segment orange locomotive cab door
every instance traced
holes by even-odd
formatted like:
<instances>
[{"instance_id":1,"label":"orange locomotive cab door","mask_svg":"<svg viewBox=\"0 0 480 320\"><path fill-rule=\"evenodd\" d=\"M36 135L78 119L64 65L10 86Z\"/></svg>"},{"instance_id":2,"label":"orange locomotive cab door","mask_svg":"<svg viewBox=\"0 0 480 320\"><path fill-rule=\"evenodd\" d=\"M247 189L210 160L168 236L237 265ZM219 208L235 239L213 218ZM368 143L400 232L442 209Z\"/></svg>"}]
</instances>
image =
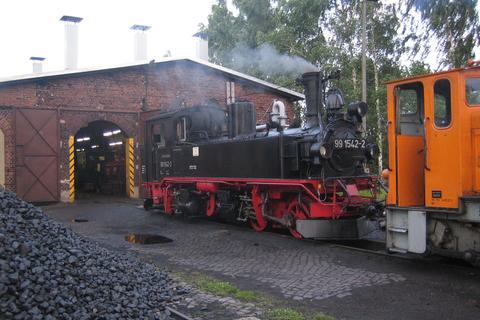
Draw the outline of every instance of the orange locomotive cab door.
<instances>
[{"instance_id":1,"label":"orange locomotive cab door","mask_svg":"<svg viewBox=\"0 0 480 320\"><path fill-rule=\"evenodd\" d=\"M423 120L424 110L424 87L422 82L414 82L397 86L394 91L395 99L395 129L396 189L396 204L401 207L425 206L425 181L424 176L425 156L424 149L425 145Z\"/></svg>"},{"instance_id":2,"label":"orange locomotive cab door","mask_svg":"<svg viewBox=\"0 0 480 320\"><path fill-rule=\"evenodd\" d=\"M443 75L436 77L429 78L425 85L429 88L426 93L425 118L426 157L425 168L425 203L426 207L451 209L458 208L458 200L461 193L460 177L461 177L460 166L461 152L462 144L460 140L459 123L455 117L455 111L458 111L458 93L456 89L458 84L458 74L453 73L447 76Z\"/></svg>"}]
</instances>

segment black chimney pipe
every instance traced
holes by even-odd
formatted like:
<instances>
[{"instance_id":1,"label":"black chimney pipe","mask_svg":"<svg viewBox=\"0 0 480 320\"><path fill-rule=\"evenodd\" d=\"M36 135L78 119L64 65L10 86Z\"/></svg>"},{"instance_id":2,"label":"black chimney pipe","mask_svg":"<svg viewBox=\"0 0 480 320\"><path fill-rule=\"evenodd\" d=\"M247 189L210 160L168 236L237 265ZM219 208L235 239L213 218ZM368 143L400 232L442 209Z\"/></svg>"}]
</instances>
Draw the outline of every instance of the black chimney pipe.
<instances>
[{"instance_id":1,"label":"black chimney pipe","mask_svg":"<svg viewBox=\"0 0 480 320\"><path fill-rule=\"evenodd\" d=\"M322 105L323 101L322 92L322 76L321 72L309 72L303 74L300 80L301 84L304 86L304 90L306 103L306 113L307 127L310 128L319 126L321 130L323 126L322 119Z\"/></svg>"}]
</instances>

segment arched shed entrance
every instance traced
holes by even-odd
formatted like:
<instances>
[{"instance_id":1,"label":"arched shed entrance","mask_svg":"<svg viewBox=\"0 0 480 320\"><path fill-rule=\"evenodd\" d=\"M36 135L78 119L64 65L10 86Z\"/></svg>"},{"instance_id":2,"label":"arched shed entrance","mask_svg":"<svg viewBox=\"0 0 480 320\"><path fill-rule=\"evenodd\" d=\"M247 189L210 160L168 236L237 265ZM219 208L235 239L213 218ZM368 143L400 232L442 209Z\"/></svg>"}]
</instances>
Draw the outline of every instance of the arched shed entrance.
<instances>
[{"instance_id":1,"label":"arched shed entrance","mask_svg":"<svg viewBox=\"0 0 480 320\"><path fill-rule=\"evenodd\" d=\"M74 172L74 182L75 198L80 198L86 195L106 195L123 196L127 195L127 191L126 154L126 146L129 140L125 132L117 125L112 122L101 120L91 122L86 126L79 129L73 138L73 145L69 147L73 150Z\"/></svg>"}]
</instances>

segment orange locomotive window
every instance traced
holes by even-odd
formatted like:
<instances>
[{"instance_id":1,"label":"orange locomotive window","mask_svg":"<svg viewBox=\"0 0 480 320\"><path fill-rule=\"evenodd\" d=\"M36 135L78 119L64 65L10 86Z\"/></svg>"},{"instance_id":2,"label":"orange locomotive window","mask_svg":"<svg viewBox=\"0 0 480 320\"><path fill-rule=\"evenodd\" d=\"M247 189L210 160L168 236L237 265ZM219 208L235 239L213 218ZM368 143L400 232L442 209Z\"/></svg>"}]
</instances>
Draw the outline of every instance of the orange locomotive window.
<instances>
[{"instance_id":1,"label":"orange locomotive window","mask_svg":"<svg viewBox=\"0 0 480 320\"><path fill-rule=\"evenodd\" d=\"M468 78L466 81L466 87L465 85L467 102L470 105L480 105L480 78L476 77L477 78Z\"/></svg>"},{"instance_id":2,"label":"orange locomotive window","mask_svg":"<svg viewBox=\"0 0 480 320\"><path fill-rule=\"evenodd\" d=\"M434 123L437 128L445 128L449 126L451 122L451 95L450 84L449 80L446 79L436 80L434 87Z\"/></svg>"}]
</instances>

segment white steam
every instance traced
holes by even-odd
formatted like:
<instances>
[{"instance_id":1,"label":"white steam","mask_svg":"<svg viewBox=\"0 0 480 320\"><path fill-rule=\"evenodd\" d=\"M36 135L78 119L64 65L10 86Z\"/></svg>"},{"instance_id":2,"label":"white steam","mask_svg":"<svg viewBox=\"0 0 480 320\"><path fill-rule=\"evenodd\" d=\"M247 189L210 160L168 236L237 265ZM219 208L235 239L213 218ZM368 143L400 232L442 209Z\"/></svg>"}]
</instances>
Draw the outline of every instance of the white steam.
<instances>
[{"instance_id":1,"label":"white steam","mask_svg":"<svg viewBox=\"0 0 480 320\"><path fill-rule=\"evenodd\" d=\"M292 56L278 52L276 48L268 44L264 44L254 49L250 48L245 45L241 45L234 48L231 52L233 67L238 70L244 70L252 68L257 69L263 73L272 75L285 74L301 74L307 72L318 71L317 67L303 58L296 56Z\"/></svg>"}]
</instances>

